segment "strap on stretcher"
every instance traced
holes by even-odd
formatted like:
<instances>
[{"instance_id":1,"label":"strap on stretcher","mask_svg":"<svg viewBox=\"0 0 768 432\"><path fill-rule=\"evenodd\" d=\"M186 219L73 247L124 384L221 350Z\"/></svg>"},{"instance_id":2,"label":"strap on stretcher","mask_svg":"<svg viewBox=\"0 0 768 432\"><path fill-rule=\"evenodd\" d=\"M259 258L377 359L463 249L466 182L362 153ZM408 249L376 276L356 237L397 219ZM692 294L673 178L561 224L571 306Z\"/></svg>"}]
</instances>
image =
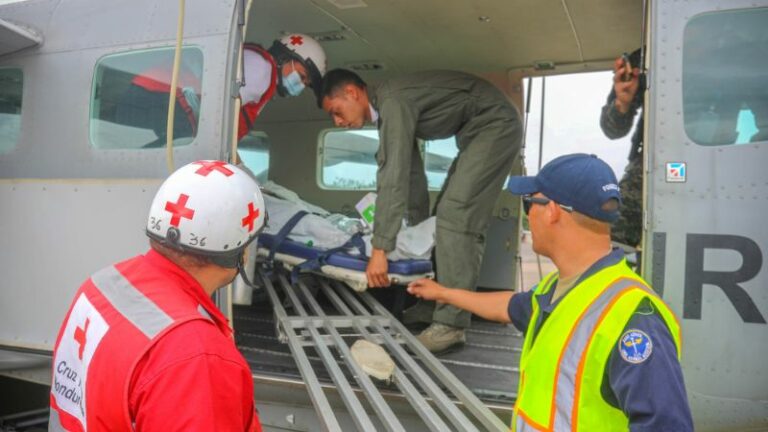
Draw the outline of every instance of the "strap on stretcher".
<instances>
[{"instance_id":1,"label":"strap on stretcher","mask_svg":"<svg viewBox=\"0 0 768 432\"><path fill-rule=\"evenodd\" d=\"M291 282L296 283L299 273L306 271L316 271L326 264L328 258L332 255L338 252L344 252L352 248L356 248L360 253L362 257L366 256L366 251L365 244L362 238L362 233L358 232L351 236L349 240L339 247L329 249L322 252L315 258L304 262L294 267L291 272ZM304 216L308 214L308 211L301 210L291 217L275 236L273 243L269 251L268 262L272 263L275 255L290 233Z\"/></svg>"},{"instance_id":2,"label":"strap on stretcher","mask_svg":"<svg viewBox=\"0 0 768 432\"><path fill-rule=\"evenodd\" d=\"M279 231L275 236L274 240L269 252L268 259L269 263L273 262L275 254L279 248L283 243L288 235L303 217L309 213L306 211L302 210L294 214Z\"/></svg>"},{"instance_id":3,"label":"strap on stretcher","mask_svg":"<svg viewBox=\"0 0 768 432\"><path fill-rule=\"evenodd\" d=\"M351 248L356 248L360 253L362 257L366 257L365 250L365 244L362 238L362 233L358 232L351 236L349 240L339 247L329 249L321 253L314 259L306 261L294 267L291 272L291 282L294 283L296 282L300 273L306 271L315 271L320 270L322 266L326 265L327 259L332 255L338 252L345 252Z\"/></svg>"}]
</instances>

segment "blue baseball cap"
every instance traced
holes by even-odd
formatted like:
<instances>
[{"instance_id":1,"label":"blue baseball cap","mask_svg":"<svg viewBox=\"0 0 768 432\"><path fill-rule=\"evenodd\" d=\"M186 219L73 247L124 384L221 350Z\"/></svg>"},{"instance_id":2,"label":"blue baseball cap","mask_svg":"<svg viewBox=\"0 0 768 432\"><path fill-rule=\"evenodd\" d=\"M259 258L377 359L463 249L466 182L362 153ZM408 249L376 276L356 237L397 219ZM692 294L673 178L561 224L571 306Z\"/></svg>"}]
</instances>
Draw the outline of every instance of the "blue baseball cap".
<instances>
[{"instance_id":1,"label":"blue baseball cap","mask_svg":"<svg viewBox=\"0 0 768 432\"><path fill-rule=\"evenodd\" d=\"M609 165L594 155L578 153L558 157L545 165L536 176L515 176L510 178L507 188L514 195L525 195L540 193L560 204L572 207L576 211L592 218L606 222L615 222L619 216L618 205L614 211L606 211L602 206L611 199L616 199L621 204L621 196L616 176Z\"/></svg>"}]
</instances>

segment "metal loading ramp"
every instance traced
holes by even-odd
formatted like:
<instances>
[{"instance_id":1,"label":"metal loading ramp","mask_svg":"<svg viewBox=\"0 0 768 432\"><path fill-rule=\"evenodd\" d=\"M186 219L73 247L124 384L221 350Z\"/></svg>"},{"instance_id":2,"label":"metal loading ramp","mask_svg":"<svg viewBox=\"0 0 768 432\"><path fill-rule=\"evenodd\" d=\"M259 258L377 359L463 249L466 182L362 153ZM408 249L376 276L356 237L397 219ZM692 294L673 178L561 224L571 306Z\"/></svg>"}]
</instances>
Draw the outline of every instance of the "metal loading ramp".
<instances>
[{"instance_id":1,"label":"metal loading ramp","mask_svg":"<svg viewBox=\"0 0 768 432\"><path fill-rule=\"evenodd\" d=\"M327 374L331 379L357 429L363 431L377 431L377 427L363 405L369 406L382 426L389 431L406 431L380 390L392 385L399 390L424 423L426 429L434 431L498 431L510 429L493 413L435 357L382 305L369 292L354 293L340 282L317 275L304 276L293 284L284 270L277 269L269 276L263 271L258 271L257 276L272 304L279 339L288 345L305 383L323 430L337 431L342 429L320 383L317 370L311 366L310 358L320 358ZM360 338L382 347L395 363L389 384L368 375L353 357L350 347ZM321 294L327 298L332 307L322 307L315 297Z\"/></svg>"}]
</instances>

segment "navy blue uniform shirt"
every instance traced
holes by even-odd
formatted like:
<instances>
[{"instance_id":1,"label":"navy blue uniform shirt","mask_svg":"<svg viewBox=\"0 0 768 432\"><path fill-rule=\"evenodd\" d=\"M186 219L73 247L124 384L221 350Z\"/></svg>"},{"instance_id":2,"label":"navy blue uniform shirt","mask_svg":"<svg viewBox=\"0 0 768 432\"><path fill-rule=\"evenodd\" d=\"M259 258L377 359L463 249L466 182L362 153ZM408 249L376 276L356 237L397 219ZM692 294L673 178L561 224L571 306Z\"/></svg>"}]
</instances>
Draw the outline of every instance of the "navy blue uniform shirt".
<instances>
[{"instance_id":1,"label":"navy blue uniform shirt","mask_svg":"<svg viewBox=\"0 0 768 432\"><path fill-rule=\"evenodd\" d=\"M680 364L677 359L674 341L667 326L650 301L644 300L626 326L607 363L601 393L606 402L622 411L629 417L631 432L660 431L694 431ZM531 299L534 289L527 292L513 295L508 306L508 313L513 324L522 332L527 332L532 312ZM553 304L550 304L555 286L546 294L538 297L540 313L534 328L534 338L544 322L570 290ZM582 275L577 283L602 269L620 262L624 254L619 248L613 251L595 263ZM640 341L638 345L630 348L620 343L625 337L629 341Z\"/></svg>"}]
</instances>

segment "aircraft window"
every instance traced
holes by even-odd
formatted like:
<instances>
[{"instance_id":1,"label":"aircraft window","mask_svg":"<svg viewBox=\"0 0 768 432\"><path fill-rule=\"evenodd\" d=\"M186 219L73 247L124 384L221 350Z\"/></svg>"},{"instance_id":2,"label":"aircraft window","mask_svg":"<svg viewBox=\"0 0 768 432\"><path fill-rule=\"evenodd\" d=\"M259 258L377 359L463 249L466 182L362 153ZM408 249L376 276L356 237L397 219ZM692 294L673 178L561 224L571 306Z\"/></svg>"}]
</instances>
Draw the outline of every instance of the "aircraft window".
<instances>
[{"instance_id":1,"label":"aircraft window","mask_svg":"<svg viewBox=\"0 0 768 432\"><path fill-rule=\"evenodd\" d=\"M268 181L270 139L266 133L259 131L252 131L241 139L238 144L238 154L243 163L256 177L262 183Z\"/></svg>"},{"instance_id":2,"label":"aircraft window","mask_svg":"<svg viewBox=\"0 0 768 432\"><path fill-rule=\"evenodd\" d=\"M16 146L19 135L21 123L22 89L23 81L23 75L21 69L11 68L0 69L0 154L9 152Z\"/></svg>"},{"instance_id":3,"label":"aircraft window","mask_svg":"<svg viewBox=\"0 0 768 432\"><path fill-rule=\"evenodd\" d=\"M164 147L166 143L168 101L174 53L173 48L162 48L109 55L101 59L96 66L91 103L90 137L92 146L102 149L143 149ZM203 70L203 56L200 48L186 47L182 51L174 118L174 146L186 145L192 142L196 136L201 102L201 86Z\"/></svg>"},{"instance_id":4,"label":"aircraft window","mask_svg":"<svg viewBox=\"0 0 768 432\"><path fill-rule=\"evenodd\" d=\"M445 138L447 139L433 140L426 140L424 146L424 160L428 185L429 189L433 190L437 190L441 189L446 178L449 169L454 159L458 154L458 150L455 137Z\"/></svg>"},{"instance_id":5,"label":"aircraft window","mask_svg":"<svg viewBox=\"0 0 768 432\"><path fill-rule=\"evenodd\" d=\"M683 94L685 130L689 138L696 143L705 146L732 145L768 141L768 38L768 8L761 9L736 10L702 14L691 19L686 26L684 33L683 56Z\"/></svg>"},{"instance_id":6,"label":"aircraft window","mask_svg":"<svg viewBox=\"0 0 768 432\"><path fill-rule=\"evenodd\" d=\"M377 166L375 155L379 144L378 131L372 127L358 130L327 130L322 133L319 147L320 179L320 186L329 189L354 190L375 190Z\"/></svg>"},{"instance_id":7,"label":"aircraft window","mask_svg":"<svg viewBox=\"0 0 768 432\"><path fill-rule=\"evenodd\" d=\"M321 136L321 146L319 152L321 187L330 189L353 190L376 190L376 182L377 164L375 155L379 145L378 131L372 127L359 130L326 130ZM424 161L429 190L439 190L443 185L452 162L458 153L455 136L445 139L424 141L422 156Z\"/></svg>"}]
</instances>

